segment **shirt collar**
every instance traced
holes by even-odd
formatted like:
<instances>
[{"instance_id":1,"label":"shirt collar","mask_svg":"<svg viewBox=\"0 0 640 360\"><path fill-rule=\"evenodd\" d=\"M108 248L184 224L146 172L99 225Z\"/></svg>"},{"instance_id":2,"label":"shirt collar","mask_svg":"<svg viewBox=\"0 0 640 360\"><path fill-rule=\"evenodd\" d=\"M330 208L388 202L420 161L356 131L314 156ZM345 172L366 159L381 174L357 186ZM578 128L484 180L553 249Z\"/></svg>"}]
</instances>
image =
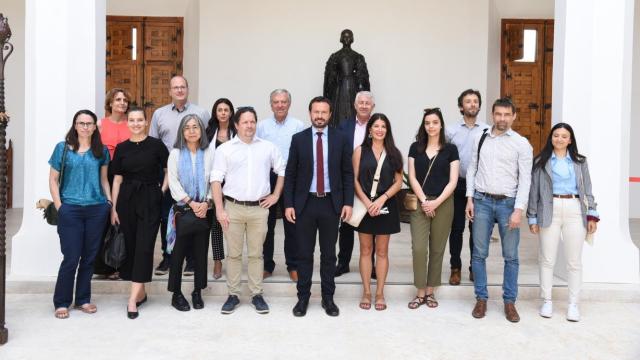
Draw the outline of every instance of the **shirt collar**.
<instances>
[{"instance_id":1,"label":"shirt collar","mask_svg":"<svg viewBox=\"0 0 640 360\"><path fill-rule=\"evenodd\" d=\"M464 119L460 121L460 126L462 127L466 127L466 123L465 123ZM473 126L475 127L479 127L479 125L477 121L476 121Z\"/></svg>"},{"instance_id":2,"label":"shirt collar","mask_svg":"<svg viewBox=\"0 0 640 360\"><path fill-rule=\"evenodd\" d=\"M234 136L227 142L231 144L235 144L239 143L248 145L248 144L242 141L239 136ZM256 135L254 135L254 136L250 144L251 144L262 141L263 140Z\"/></svg>"},{"instance_id":3,"label":"shirt collar","mask_svg":"<svg viewBox=\"0 0 640 360\"><path fill-rule=\"evenodd\" d=\"M272 116L273 123L277 125L283 126L284 125L288 122L289 116L288 114L282 122L280 122L274 117L276 116Z\"/></svg>"},{"instance_id":4,"label":"shirt collar","mask_svg":"<svg viewBox=\"0 0 640 360\"><path fill-rule=\"evenodd\" d=\"M186 102L184 106L183 110L179 111L174 103L170 104L172 105L171 109L174 111L178 111L176 112L181 113L187 110L190 104L189 102Z\"/></svg>"},{"instance_id":5,"label":"shirt collar","mask_svg":"<svg viewBox=\"0 0 640 360\"><path fill-rule=\"evenodd\" d=\"M500 136L505 135L512 136L516 133L512 130L514 129L510 129L508 130ZM494 137L494 138L497 137L493 132L493 127L492 127L488 129L489 133L489 136Z\"/></svg>"},{"instance_id":6,"label":"shirt collar","mask_svg":"<svg viewBox=\"0 0 640 360\"><path fill-rule=\"evenodd\" d=\"M312 126L312 132L315 137L317 132L322 132L324 136L325 135L328 133L328 127L325 127L325 128L321 130L317 128L314 126Z\"/></svg>"},{"instance_id":7,"label":"shirt collar","mask_svg":"<svg viewBox=\"0 0 640 360\"><path fill-rule=\"evenodd\" d=\"M570 162L572 161L572 159L568 151L567 152L567 153L565 157L564 156L565 161ZM558 159L555 153L555 152L552 151L551 158L552 160L556 160Z\"/></svg>"}]
</instances>

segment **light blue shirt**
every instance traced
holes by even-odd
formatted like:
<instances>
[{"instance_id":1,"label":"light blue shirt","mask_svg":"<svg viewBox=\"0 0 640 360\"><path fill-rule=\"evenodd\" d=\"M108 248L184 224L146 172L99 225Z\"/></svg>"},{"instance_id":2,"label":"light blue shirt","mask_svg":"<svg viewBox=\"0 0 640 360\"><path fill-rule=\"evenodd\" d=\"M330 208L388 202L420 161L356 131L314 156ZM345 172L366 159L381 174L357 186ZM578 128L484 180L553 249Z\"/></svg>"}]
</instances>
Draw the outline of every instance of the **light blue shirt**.
<instances>
[{"instance_id":1,"label":"light blue shirt","mask_svg":"<svg viewBox=\"0 0 640 360\"><path fill-rule=\"evenodd\" d=\"M564 195L570 194L575 195L580 194L578 193L577 182L573 162L568 152L564 158L558 158L555 153L552 152L551 160L552 172L552 180L553 194Z\"/></svg>"},{"instance_id":2,"label":"light blue shirt","mask_svg":"<svg viewBox=\"0 0 640 360\"><path fill-rule=\"evenodd\" d=\"M304 124L299 120L291 116L287 116L281 124L273 117L268 118L263 120L258 123L256 135L260 138L271 142L277 146L286 164L288 159L291 140L293 135L305 129Z\"/></svg>"},{"instance_id":3,"label":"light blue shirt","mask_svg":"<svg viewBox=\"0 0 640 360\"><path fill-rule=\"evenodd\" d=\"M467 127L464 121L461 121L460 123L450 126L445 127L446 140L456 146L458 150L460 161L460 171L459 176L462 178L466 178L466 173L472 157L477 155L472 153L472 148L474 144L474 140L481 135L484 129L488 129L490 127L485 123L477 121L472 128Z\"/></svg>"},{"instance_id":4,"label":"light blue shirt","mask_svg":"<svg viewBox=\"0 0 640 360\"><path fill-rule=\"evenodd\" d=\"M314 158L313 169L313 176L309 192L317 192L317 176L316 172L317 166L317 152L316 147L317 139L318 135L316 133L320 131L322 132L323 159L324 181L324 189L325 193L331 192L330 185L329 175L328 156L328 127L326 127L322 130L319 130L314 127L311 127L312 136L313 160Z\"/></svg>"}]
</instances>

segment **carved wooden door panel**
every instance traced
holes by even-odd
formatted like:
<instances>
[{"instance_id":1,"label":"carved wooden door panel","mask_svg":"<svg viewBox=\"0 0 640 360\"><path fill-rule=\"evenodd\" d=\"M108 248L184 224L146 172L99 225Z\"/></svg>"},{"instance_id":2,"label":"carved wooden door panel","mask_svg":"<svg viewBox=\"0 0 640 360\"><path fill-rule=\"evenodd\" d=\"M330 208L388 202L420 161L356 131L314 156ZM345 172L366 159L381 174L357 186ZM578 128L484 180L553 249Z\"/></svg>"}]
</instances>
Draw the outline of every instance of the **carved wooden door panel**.
<instances>
[{"instance_id":1,"label":"carved wooden door panel","mask_svg":"<svg viewBox=\"0 0 640 360\"><path fill-rule=\"evenodd\" d=\"M501 96L511 98L517 109L517 118L513 125L513 129L528 139L532 146L535 154L539 152L546 138L550 122L551 93L552 43L550 54L546 51L546 41L549 37L553 38L552 30L547 30L545 26L545 20L523 20L503 19L502 24L501 58L502 62L501 81Z\"/></svg>"},{"instance_id":2,"label":"carved wooden door panel","mask_svg":"<svg viewBox=\"0 0 640 360\"><path fill-rule=\"evenodd\" d=\"M152 113L159 107L172 102L169 93L169 81L172 76L182 74L183 40L182 36L183 18L107 16L107 68L106 91L114 87L123 87L131 93L135 104L144 107L147 119L151 119Z\"/></svg>"}]
</instances>

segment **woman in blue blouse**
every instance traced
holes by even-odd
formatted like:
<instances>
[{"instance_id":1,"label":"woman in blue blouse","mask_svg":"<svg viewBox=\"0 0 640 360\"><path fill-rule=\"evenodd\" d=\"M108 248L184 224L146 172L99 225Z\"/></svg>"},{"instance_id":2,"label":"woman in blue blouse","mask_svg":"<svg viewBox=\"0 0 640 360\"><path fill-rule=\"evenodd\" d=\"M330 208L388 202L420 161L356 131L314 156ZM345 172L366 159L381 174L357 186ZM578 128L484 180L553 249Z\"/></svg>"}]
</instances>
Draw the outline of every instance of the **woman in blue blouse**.
<instances>
[{"instance_id":1,"label":"woman in blue blouse","mask_svg":"<svg viewBox=\"0 0 640 360\"><path fill-rule=\"evenodd\" d=\"M111 205L110 190L107 175L107 168L109 161L108 149L102 144L97 125L97 116L89 110L80 110L74 115L72 125L63 142L57 144L49 160L50 167L49 186L54 204L58 211L58 223L57 230L59 235L63 260L60 266L55 288L53 300L55 308L55 317L62 319L67 318L74 296L73 292L75 283L75 308L87 313L96 313L97 307L91 303L91 281L94 260L101 244L103 230L106 224ZM59 176L64 165L62 180Z\"/></svg>"},{"instance_id":2,"label":"woman in blue blouse","mask_svg":"<svg viewBox=\"0 0 640 360\"><path fill-rule=\"evenodd\" d=\"M580 321L580 314L578 308L579 295L582 279L582 247L587 233L592 234L596 231L598 219L586 157L578 153L576 141L572 127L565 123L558 123L552 129L545 146L534 160L532 178L527 215L531 232L540 236L539 257L541 297L545 300L539 312L542 317L550 318L553 312L552 303L552 286L553 272L559 243L562 236L567 265L569 296L569 303L566 316L568 321Z\"/></svg>"}]
</instances>

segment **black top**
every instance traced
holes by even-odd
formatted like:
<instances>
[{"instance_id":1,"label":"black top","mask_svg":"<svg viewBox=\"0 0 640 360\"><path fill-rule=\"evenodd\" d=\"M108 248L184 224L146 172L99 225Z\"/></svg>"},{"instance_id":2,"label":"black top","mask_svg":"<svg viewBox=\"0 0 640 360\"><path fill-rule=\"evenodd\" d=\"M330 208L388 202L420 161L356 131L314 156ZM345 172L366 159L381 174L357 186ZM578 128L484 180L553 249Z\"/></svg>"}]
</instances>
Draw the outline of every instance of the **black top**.
<instances>
[{"instance_id":1,"label":"black top","mask_svg":"<svg viewBox=\"0 0 640 360\"><path fill-rule=\"evenodd\" d=\"M360 160L358 181L366 195L370 198L370 193L373 182L373 178L377 169L378 163L372 149L368 147L362 147ZM388 157L385 157L380 174L380 180L376 192L376 198L387 191L392 185L394 181L395 172L391 165Z\"/></svg>"},{"instance_id":2,"label":"black top","mask_svg":"<svg viewBox=\"0 0 640 360\"><path fill-rule=\"evenodd\" d=\"M162 141L148 135L142 142L134 142L127 140L117 145L111 165L115 175L122 175L125 181L139 181L145 183L151 183L158 182L158 174L167 166L168 152Z\"/></svg>"},{"instance_id":3,"label":"black top","mask_svg":"<svg viewBox=\"0 0 640 360\"><path fill-rule=\"evenodd\" d=\"M450 163L459 159L458 150L454 144L446 143L443 148L439 151L428 178L423 187L423 192L428 196L439 196L443 191L449 181L450 171ZM416 178L421 185L423 183L429 167L433 158L428 158L425 152L418 153L416 141L411 145L408 156L414 158L414 163Z\"/></svg>"}]
</instances>

